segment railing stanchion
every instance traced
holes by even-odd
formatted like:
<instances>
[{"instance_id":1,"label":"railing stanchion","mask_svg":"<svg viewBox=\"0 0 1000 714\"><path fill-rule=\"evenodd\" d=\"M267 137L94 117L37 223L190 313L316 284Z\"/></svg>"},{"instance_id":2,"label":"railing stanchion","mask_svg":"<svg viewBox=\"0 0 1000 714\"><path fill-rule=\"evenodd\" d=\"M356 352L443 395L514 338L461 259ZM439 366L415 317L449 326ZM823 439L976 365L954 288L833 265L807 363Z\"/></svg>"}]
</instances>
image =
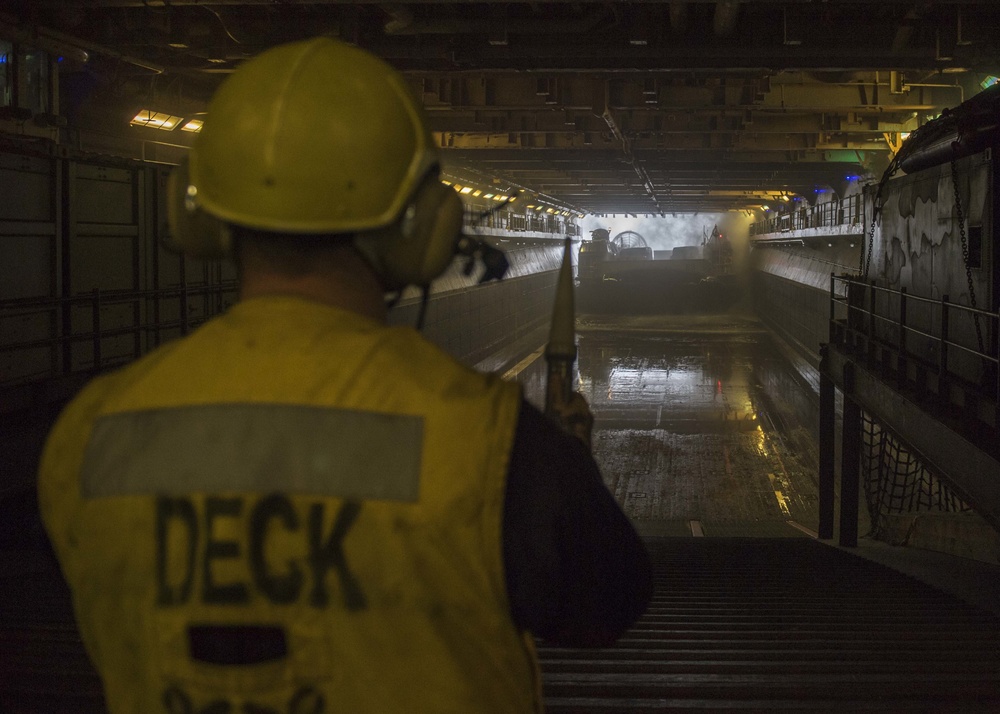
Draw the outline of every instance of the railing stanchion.
<instances>
[{"instance_id":1,"label":"railing stanchion","mask_svg":"<svg viewBox=\"0 0 1000 714\"><path fill-rule=\"evenodd\" d=\"M835 273L831 271L830 276L829 306L828 342L834 342L835 326Z\"/></svg>"},{"instance_id":2,"label":"railing stanchion","mask_svg":"<svg viewBox=\"0 0 1000 714\"><path fill-rule=\"evenodd\" d=\"M870 365L875 363L875 333L876 287L875 281L871 281L869 288L869 301L868 324L867 349L867 357Z\"/></svg>"},{"instance_id":3,"label":"railing stanchion","mask_svg":"<svg viewBox=\"0 0 1000 714\"><path fill-rule=\"evenodd\" d=\"M901 387L906 383L907 379L908 360L907 357L907 288L903 286L900 290L899 323L899 331L897 365L897 386Z\"/></svg>"},{"instance_id":4,"label":"railing stanchion","mask_svg":"<svg viewBox=\"0 0 1000 714\"><path fill-rule=\"evenodd\" d=\"M854 365L848 362L843 371L843 396L840 517L839 544L843 547L856 548L858 544L858 526L860 502L860 478L862 443L862 414L860 406L855 399L855 378Z\"/></svg>"},{"instance_id":5,"label":"railing stanchion","mask_svg":"<svg viewBox=\"0 0 1000 714\"><path fill-rule=\"evenodd\" d=\"M947 385L948 361L949 321L949 295L943 295L941 301L941 333L939 339L939 363L938 386L938 398L946 403L950 398Z\"/></svg>"},{"instance_id":6,"label":"railing stanchion","mask_svg":"<svg viewBox=\"0 0 1000 714\"><path fill-rule=\"evenodd\" d=\"M995 381L994 398L994 426L1000 431L1000 346L997 345L1000 340L1000 335L997 334L1000 329L1000 310L994 315L993 334L993 353L997 361L993 363Z\"/></svg>"}]
</instances>

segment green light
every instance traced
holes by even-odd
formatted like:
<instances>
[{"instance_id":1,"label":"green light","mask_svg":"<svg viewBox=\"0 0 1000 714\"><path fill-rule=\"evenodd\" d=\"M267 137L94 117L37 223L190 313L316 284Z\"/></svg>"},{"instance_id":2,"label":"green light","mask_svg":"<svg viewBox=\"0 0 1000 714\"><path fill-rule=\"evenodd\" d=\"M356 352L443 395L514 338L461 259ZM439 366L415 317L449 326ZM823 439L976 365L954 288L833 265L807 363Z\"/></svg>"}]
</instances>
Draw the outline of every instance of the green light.
<instances>
[{"instance_id":1,"label":"green light","mask_svg":"<svg viewBox=\"0 0 1000 714\"><path fill-rule=\"evenodd\" d=\"M993 76L988 76L981 82L981 86L984 90L989 88L996 84L1000 81L1000 78Z\"/></svg>"}]
</instances>

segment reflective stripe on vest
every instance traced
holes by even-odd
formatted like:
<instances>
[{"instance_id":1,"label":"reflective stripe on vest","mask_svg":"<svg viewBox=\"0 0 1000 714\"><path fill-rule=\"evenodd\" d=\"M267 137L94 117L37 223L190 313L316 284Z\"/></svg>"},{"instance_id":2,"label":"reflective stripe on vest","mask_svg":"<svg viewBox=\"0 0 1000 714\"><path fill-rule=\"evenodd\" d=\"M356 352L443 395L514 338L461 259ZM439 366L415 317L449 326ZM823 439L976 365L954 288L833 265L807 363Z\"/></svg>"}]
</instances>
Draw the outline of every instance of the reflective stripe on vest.
<instances>
[{"instance_id":1,"label":"reflective stripe on vest","mask_svg":"<svg viewBox=\"0 0 1000 714\"><path fill-rule=\"evenodd\" d=\"M323 407L264 404L222 404L127 412L103 416L95 424L82 466L81 485L84 498L152 494L178 495L198 491L273 491L278 485L284 493L312 493L352 499L372 499L414 502L418 499L423 422L420 416L396 415Z\"/></svg>"}]
</instances>

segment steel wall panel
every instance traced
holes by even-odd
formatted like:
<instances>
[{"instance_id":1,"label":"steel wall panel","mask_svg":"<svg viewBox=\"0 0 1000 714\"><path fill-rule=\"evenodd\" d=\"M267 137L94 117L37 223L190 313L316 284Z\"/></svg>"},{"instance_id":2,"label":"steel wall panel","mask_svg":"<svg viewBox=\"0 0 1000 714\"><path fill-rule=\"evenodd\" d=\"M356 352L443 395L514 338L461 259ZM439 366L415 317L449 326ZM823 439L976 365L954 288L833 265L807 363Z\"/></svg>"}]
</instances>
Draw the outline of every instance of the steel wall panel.
<instances>
[{"instance_id":1,"label":"steel wall panel","mask_svg":"<svg viewBox=\"0 0 1000 714\"><path fill-rule=\"evenodd\" d=\"M53 162L47 159L8 153L0 153L0 194L5 198L0 203L0 262L3 272L0 282L0 299L35 297L47 297L53 295L56 227L55 223Z\"/></svg>"},{"instance_id":2,"label":"steel wall panel","mask_svg":"<svg viewBox=\"0 0 1000 714\"><path fill-rule=\"evenodd\" d=\"M90 292L94 289L107 290L126 290L139 288L138 277L135 273L135 266L137 258L136 236L78 235L70 243L70 291L73 296Z\"/></svg>"},{"instance_id":3,"label":"steel wall panel","mask_svg":"<svg viewBox=\"0 0 1000 714\"><path fill-rule=\"evenodd\" d=\"M134 172L126 168L111 167L77 162L75 166L75 173L73 207L73 218L76 223L119 224L135 225L134 185L135 179Z\"/></svg>"},{"instance_id":4,"label":"steel wall panel","mask_svg":"<svg viewBox=\"0 0 1000 714\"><path fill-rule=\"evenodd\" d=\"M0 203L0 300L53 297L56 288L57 236L57 214L55 208L55 164L52 160L8 152L0 152L0 194L6 199ZM55 309L10 309L1 314L0 345L39 342L52 339L56 335L57 315ZM59 364L58 352L50 346L0 353L0 383L48 377L56 372Z\"/></svg>"},{"instance_id":5,"label":"steel wall panel","mask_svg":"<svg viewBox=\"0 0 1000 714\"><path fill-rule=\"evenodd\" d=\"M0 300L35 297L50 297L53 291L54 235L0 235L0 264L3 272L0 281Z\"/></svg>"},{"instance_id":6,"label":"steel wall panel","mask_svg":"<svg viewBox=\"0 0 1000 714\"><path fill-rule=\"evenodd\" d=\"M0 352L0 384L4 383L51 376L57 369L59 353L54 347L39 347L9 352ZM4 312L2 322L3 328L0 332L0 345L41 341L49 339L53 333L56 316L55 310L40 311L39 310Z\"/></svg>"},{"instance_id":7,"label":"steel wall panel","mask_svg":"<svg viewBox=\"0 0 1000 714\"><path fill-rule=\"evenodd\" d=\"M52 185L52 161L45 159L0 151L0 194L5 198L0 204L0 220L31 221L51 221L53 216Z\"/></svg>"}]
</instances>

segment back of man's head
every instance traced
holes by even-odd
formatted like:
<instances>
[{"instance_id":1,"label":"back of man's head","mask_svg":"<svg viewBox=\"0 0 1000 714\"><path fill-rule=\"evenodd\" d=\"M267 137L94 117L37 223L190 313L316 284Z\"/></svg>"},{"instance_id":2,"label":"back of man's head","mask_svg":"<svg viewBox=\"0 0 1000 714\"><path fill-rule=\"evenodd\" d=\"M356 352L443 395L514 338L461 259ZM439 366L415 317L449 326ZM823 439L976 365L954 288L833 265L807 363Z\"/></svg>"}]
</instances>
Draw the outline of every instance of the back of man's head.
<instances>
[{"instance_id":1,"label":"back of man's head","mask_svg":"<svg viewBox=\"0 0 1000 714\"><path fill-rule=\"evenodd\" d=\"M333 40L321 38L279 46L247 62L220 87L209 107L205 123L185 166L180 167L173 180L171 208L173 242L182 250L205 258L221 257L231 249L229 226L276 235L331 236L352 241L387 288L427 284L449 265L461 225L461 201L438 180L438 156L418 104L401 75L370 53Z\"/></svg>"}]
</instances>

